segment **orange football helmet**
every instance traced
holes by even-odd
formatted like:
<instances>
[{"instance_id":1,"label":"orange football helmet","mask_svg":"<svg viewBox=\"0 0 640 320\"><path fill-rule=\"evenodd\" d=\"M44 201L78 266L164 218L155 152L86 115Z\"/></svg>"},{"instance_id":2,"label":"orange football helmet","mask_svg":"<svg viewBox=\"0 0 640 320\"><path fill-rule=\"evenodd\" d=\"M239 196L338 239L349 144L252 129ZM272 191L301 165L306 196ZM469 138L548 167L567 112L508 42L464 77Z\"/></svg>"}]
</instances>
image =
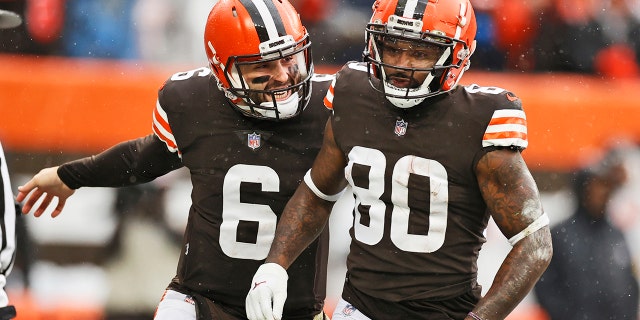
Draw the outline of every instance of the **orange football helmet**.
<instances>
[{"instance_id":1,"label":"orange football helmet","mask_svg":"<svg viewBox=\"0 0 640 320\"><path fill-rule=\"evenodd\" d=\"M373 5L373 14L366 28L366 46L363 56L369 70L371 85L377 90L384 93L395 106L402 108L414 107L428 97L451 90L458 82L464 72L470 65L470 58L475 48L476 21L474 12L469 0L377 0ZM425 47L436 48L439 56L434 65L427 68L394 65L384 62L383 46L389 42L406 42L408 48ZM426 79L420 84L405 88L394 86L387 78L385 69L410 73L412 78L417 73L427 73Z\"/></svg>"},{"instance_id":2,"label":"orange football helmet","mask_svg":"<svg viewBox=\"0 0 640 320\"><path fill-rule=\"evenodd\" d=\"M247 116L265 119L279 120L293 117L300 113L308 103L311 93L310 83L313 72L309 35L300 20L298 13L287 0L219 0L212 9L207 19L204 36L204 44L210 67L220 90L224 92L233 106ZM265 63L282 59L293 59L300 76L298 80L284 88L258 90L250 88L248 82L242 74L240 66ZM251 96L269 95L272 99L268 102L254 101ZM284 93L292 93L285 101L277 101L276 96Z\"/></svg>"}]
</instances>

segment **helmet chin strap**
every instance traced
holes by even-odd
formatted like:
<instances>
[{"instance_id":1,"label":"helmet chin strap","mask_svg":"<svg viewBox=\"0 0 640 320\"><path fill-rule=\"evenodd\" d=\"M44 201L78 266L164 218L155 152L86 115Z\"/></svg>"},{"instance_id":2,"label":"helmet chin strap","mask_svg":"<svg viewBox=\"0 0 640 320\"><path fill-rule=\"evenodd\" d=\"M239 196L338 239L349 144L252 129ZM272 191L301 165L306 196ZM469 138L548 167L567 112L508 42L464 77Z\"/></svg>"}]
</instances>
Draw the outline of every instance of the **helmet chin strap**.
<instances>
[{"instance_id":1,"label":"helmet chin strap","mask_svg":"<svg viewBox=\"0 0 640 320\"><path fill-rule=\"evenodd\" d=\"M298 109L299 103L299 96L298 92L293 92L291 96L284 100L280 101L272 102L274 101L267 102L263 102L259 104L260 106L268 109L253 108L253 111L265 117L274 119L277 118L282 119L286 119L295 116ZM238 108L250 113L252 112L251 108L247 105L243 104L236 104ZM250 100L244 99L240 100L250 104L255 105L256 103Z\"/></svg>"},{"instance_id":2,"label":"helmet chin strap","mask_svg":"<svg viewBox=\"0 0 640 320\"><path fill-rule=\"evenodd\" d=\"M424 101L427 97L405 99L405 98L394 97L387 95L386 98L395 106L399 108L403 108L404 109L413 107L419 104ZM386 82L384 83L385 91L390 92L396 92L402 94L406 92L406 90L417 90L421 88L411 89L401 89L394 86ZM426 87L424 93L429 93L428 85ZM431 73L425 82L426 83L430 76L432 79L433 77Z\"/></svg>"},{"instance_id":3,"label":"helmet chin strap","mask_svg":"<svg viewBox=\"0 0 640 320\"><path fill-rule=\"evenodd\" d=\"M400 88L395 86L391 84L384 80L384 88L385 92L395 96L386 95L387 99L395 106L399 108L410 108L415 106L419 104L424 101L427 97L407 98L401 98L397 96L405 95L409 97L413 96L424 95L430 93L429 85L435 77L431 71L420 86L416 88ZM382 70L383 77L386 79L386 73Z\"/></svg>"},{"instance_id":4,"label":"helmet chin strap","mask_svg":"<svg viewBox=\"0 0 640 320\"><path fill-rule=\"evenodd\" d=\"M299 96L297 91L292 93L290 97L282 101L278 101L264 102L260 103L260 106L269 108L273 108L268 110L254 109L263 115L272 118L276 118L276 112L278 112L278 117L281 119L285 119L291 117L295 115L298 109L299 103Z\"/></svg>"}]
</instances>

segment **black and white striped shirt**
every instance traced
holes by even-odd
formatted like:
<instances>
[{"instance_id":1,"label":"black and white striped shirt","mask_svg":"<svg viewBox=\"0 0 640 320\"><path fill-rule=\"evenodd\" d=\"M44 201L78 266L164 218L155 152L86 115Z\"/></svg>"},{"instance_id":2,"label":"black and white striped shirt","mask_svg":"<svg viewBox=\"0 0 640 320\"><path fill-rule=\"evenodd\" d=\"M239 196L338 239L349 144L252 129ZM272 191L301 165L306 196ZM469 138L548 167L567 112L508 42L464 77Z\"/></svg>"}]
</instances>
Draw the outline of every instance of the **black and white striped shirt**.
<instances>
[{"instance_id":1,"label":"black and white striped shirt","mask_svg":"<svg viewBox=\"0 0 640 320\"><path fill-rule=\"evenodd\" d=\"M2 195L0 198L0 282L0 289L3 288L6 282L6 277L10 272L14 264L16 244L16 235L15 231L16 215L14 195L11 189L11 184L9 178L9 173L6 159L1 143L0 146L0 190L2 190Z\"/></svg>"}]
</instances>

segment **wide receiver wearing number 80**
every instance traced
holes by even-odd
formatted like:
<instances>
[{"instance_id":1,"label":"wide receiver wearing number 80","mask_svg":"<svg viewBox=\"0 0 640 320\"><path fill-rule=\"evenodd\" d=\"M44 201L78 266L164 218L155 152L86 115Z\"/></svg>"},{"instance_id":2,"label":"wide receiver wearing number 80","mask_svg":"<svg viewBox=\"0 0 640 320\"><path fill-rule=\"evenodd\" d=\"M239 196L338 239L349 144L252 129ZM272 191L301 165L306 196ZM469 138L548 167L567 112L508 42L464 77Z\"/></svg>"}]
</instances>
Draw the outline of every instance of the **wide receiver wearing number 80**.
<instances>
[{"instance_id":1,"label":"wide receiver wearing number 80","mask_svg":"<svg viewBox=\"0 0 640 320\"><path fill-rule=\"evenodd\" d=\"M252 275L264 261L274 236L278 216L311 165L321 145L323 130L330 112L321 102L333 76L313 75L309 36L293 6L285 0L218 0L210 12L204 34L204 46L209 62L208 66L172 75L160 89L153 113L152 134L119 144L100 154L43 170L19 190L21 199L33 190L24 207L27 213L41 195L46 201L33 214L39 217L55 196L59 199L54 215L58 214L75 188L93 186L116 187L147 182L178 168L187 167L192 184L191 205L176 274L169 284L155 315L156 320L245 319L245 299ZM328 234L324 233L319 240L305 250L289 277L299 285L290 287L290 298L283 310L285 316L294 319L310 319L323 316L328 246Z\"/></svg>"},{"instance_id":2,"label":"wide receiver wearing number 80","mask_svg":"<svg viewBox=\"0 0 640 320\"><path fill-rule=\"evenodd\" d=\"M356 203L346 277L342 297L331 319L467 319L504 319L531 289L550 261L552 252L547 217L542 208L537 187L521 155L528 145L526 116L520 100L512 93L497 87L459 86L458 82L467 68L475 46L475 16L469 0L376 0L372 16L365 29L367 40L363 63L348 63L337 73L324 102L333 112L326 127L323 144L311 170L283 212L266 264L257 271L253 279L266 281L248 293L247 306L250 319L271 319L287 281L276 270L284 271L316 236L328 220L333 204L324 200L348 184L352 187ZM478 255L485 238L483 233L492 216L513 247L498 272L494 284L483 298L477 281Z\"/></svg>"}]
</instances>

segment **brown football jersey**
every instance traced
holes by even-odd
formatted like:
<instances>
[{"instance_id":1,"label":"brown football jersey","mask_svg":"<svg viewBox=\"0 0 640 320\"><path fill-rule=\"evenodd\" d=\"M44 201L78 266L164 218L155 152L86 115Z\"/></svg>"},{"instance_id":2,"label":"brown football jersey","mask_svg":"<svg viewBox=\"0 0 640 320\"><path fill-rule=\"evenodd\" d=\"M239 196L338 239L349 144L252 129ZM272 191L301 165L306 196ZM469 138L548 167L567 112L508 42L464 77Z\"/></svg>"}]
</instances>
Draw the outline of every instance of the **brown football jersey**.
<instances>
[{"instance_id":1,"label":"brown football jersey","mask_svg":"<svg viewBox=\"0 0 640 320\"><path fill-rule=\"evenodd\" d=\"M279 122L250 118L242 115L231 106L212 78L208 67L175 74L159 90L157 106L153 114L153 130L155 135L124 143L105 155L65 165L60 174L75 187L104 185L116 186L148 181L180 166L188 167L192 183L191 205L176 276L169 287L187 294L197 293L226 306L229 312L239 317L245 317L245 300L254 273L267 256L281 212L310 167L321 146L324 127L331 111L323 105L322 100L333 76L316 74L312 81L312 98L306 109L297 117ZM326 263L328 251L328 229L324 234L303 252L288 270L289 277L288 296L284 311L285 319L310 319L322 310L326 292ZM115 174L111 164L125 158L120 165L127 174ZM134 178L126 166L137 166L136 173Z\"/></svg>"},{"instance_id":2,"label":"brown football jersey","mask_svg":"<svg viewBox=\"0 0 640 320\"><path fill-rule=\"evenodd\" d=\"M485 153L498 148L524 149L527 145L526 118L519 99L510 92L497 87L459 86L446 93L427 99L415 107L402 109L391 104L383 94L373 89L369 81L366 65L362 63L349 63L338 73L324 103L334 111L331 120L336 143L348 159L345 175L356 197L353 226L350 230L352 241L348 261L348 280L353 287L370 296L390 301L440 300L459 296L477 286L477 259L481 246L486 240L483 234L490 217L480 191L474 170L478 161Z\"/></svg>"}]
</instances>

